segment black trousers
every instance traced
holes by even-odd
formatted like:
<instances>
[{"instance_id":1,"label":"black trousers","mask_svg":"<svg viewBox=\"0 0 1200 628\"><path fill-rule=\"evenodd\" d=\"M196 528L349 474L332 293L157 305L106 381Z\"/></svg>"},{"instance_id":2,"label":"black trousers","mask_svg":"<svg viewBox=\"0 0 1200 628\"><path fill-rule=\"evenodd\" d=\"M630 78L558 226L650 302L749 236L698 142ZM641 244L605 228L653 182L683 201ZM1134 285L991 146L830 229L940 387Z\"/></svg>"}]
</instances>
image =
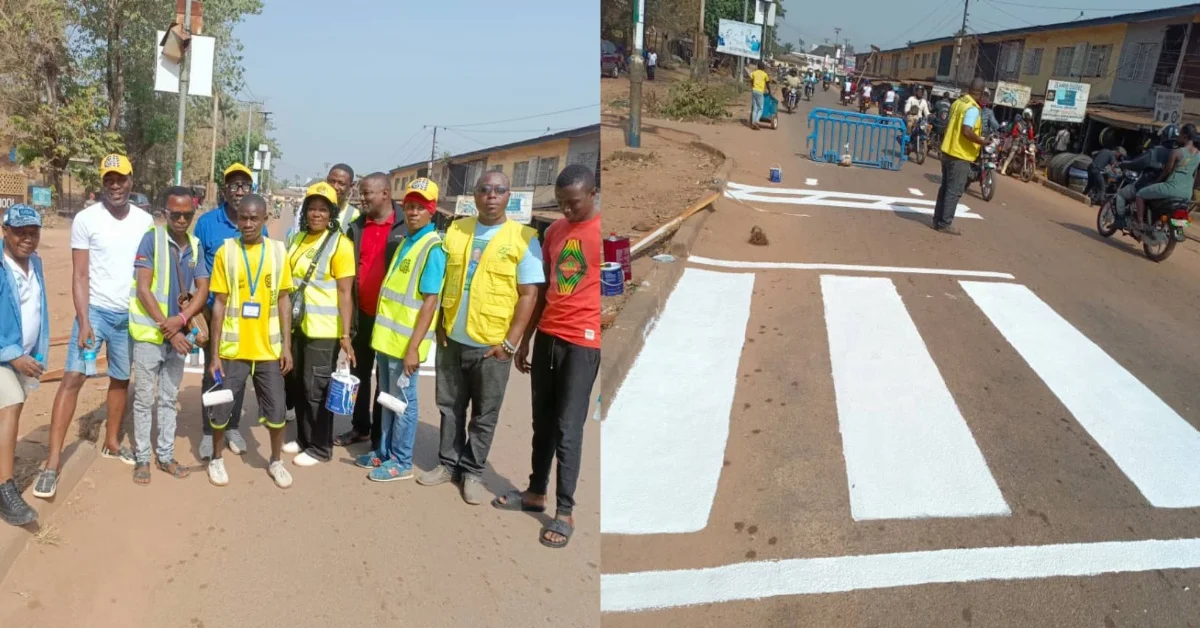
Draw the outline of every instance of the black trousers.
<instances>
[{"instance_id":1,"label":"black trousers","mask_svg":"<svg viewBox=\"0 0 1200 628\"><path fill-rule=\"evenodd\" d=\"M439 459L450 471L480 478L483 472L494 436L512 365L512 359L503 360L493 357L484 357L491 347L474 347L465 345L448 338L446 346L438 346L436 354L436 402L441 417L440 430ZM468 406L471 414L468 425Z\"/></svg>"},{"instance_id":2,"label":"black trousers","mask_svg":"<svg viewBox=\"0 0 1200 628\"><path fill-rule=\"evenodd\" d=\"M529 490L534 493L546 495L552 463L557 459L556 505L558 516L570 516L575 504L574 495L579 475L583 446L583 435L592 391L601 361L601 349L576 345L539 331L536 336L531 359L531 373L533 436Z\"/></svg>"},{"instance_id":3,"label":"black trousers","mask_svg":"<svg viewBox=\"0 0 1200 628\"><path fill-rule=\"evenodd\" d=\"M375 352L371 345L372 333L376 317L364 313L360 310L356 310L357 320L357 330L352 342L356 364L353 374L361 380L352 419L352 429L359 434L370 434L373 451L378 451L380 447L382 409L375 399L378 388L377 381L373 381L372 374L375 364Z\"/></svg>"},{"instance_id":4,"label":"black trousers","mask_svg":"<svg viewBox=\"0 0 1200 628\"><path fill-rule=\"evenodd\" d=\"M202 380L202 393L212 389L215 383L210 373L211 362L212 358L211 347L204 347L203 353L204 361ZM243 407L244 396L237 395L232 410L232 415L225 430L238 430ZM211 410L207 408L202 408L202 433L206 436L212 436L211 423L213 419ZM211 311L206 308L204 314L211 334L220 334L222 330L213 330L211 323Z\"/></svg>"},{"instance_id":5,"label":"black trousers","mask_svg":"<svg viewBox=\"0 0 1200 628\"><path fill-rule=\"evenodd\" d=\"M938 228L950 227L954 218L958 203L964 193L969 182L971 166L970 162L947 155L943 155L941 160L942 166L942 181L938 192L933 219L933 227Z\"/></svg>"},{"instance_id":6,"label":"black trousers","mask_svg":"<svg viewBox=\"0 0 1200 628\"><path fill-rule=\"evenodd\" d=\"M334 422L334 414L324 406L340 347L337 339L310 339L301 332L295 330L292 337L293 370L285 377L288 406L294 408L296 413L297 441L302 450L318 460L327 461L332 457Z\"/></svg>"}]
</instances>

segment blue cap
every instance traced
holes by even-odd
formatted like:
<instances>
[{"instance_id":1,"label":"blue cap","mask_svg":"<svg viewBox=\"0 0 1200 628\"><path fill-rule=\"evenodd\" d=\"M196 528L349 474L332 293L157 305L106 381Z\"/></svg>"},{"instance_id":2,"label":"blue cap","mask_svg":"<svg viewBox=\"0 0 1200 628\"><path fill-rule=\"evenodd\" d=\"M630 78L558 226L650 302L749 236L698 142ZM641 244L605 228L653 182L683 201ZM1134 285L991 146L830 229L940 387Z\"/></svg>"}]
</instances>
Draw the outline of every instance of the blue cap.
<instances>
[{"instance_id":1,"label":"blue cap","mask_svg":"<svg viewBox=\"0 0 1200 628\"><path fill-rule=\"evenodd\" d=\"M22 204L15 204L7 209L4 216L3 225L11 227L20 227L33 226L42 227L43 223L41 215L35 208Z\"/></svg>"}]
</instances>

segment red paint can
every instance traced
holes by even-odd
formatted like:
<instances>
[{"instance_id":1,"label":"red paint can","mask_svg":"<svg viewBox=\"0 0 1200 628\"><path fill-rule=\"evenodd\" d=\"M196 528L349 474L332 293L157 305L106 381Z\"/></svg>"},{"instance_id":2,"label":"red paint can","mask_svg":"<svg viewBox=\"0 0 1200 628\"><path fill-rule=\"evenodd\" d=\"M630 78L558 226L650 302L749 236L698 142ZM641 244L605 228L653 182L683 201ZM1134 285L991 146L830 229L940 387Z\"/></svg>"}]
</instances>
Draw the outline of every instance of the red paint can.
<instances>
[{"instance_id":1,"label":"red paint can","mask_svg":"<svg viewBox=\"0 0 1200 628\"><path fill-rule=\"evenodd\" d=\"M628 237L623 236L619 236L615 233L610 233L610 236L604 239L603 244L603 257L605 262L611 262L620 264L623 270L625 281L632 281L632 276L630 246L630 241Z\"/></svg>"}]
</instances>

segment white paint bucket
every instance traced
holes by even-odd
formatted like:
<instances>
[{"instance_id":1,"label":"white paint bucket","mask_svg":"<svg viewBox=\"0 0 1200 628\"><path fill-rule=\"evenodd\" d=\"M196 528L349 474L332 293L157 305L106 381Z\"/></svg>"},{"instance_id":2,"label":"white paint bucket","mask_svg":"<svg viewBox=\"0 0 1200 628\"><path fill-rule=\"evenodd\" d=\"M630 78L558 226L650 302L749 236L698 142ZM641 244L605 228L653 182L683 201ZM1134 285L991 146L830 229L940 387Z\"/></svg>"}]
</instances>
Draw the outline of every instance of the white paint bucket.
<instances>
[{"instance_id":1,"label":"white paint bucket","mask_svg":"<svg viewBox=\"0 0 1200 628\"><path fill-rule=\"evenodd\" d=\"M359 378L346 372L339 371L333 374L329 388L325 406L329 410L335 414L344 416L353 414L357 394L360 383Z\"/></svg>"}]
</instances>

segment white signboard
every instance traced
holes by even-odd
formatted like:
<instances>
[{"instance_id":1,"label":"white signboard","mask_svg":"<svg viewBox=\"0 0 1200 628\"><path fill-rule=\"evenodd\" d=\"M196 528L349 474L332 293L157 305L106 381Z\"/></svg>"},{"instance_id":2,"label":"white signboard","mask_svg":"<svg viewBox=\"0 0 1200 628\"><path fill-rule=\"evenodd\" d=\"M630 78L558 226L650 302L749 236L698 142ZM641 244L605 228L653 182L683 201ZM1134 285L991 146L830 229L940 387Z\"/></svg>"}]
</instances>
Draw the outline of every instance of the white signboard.
<instances>
[{"instance_id":1,"label":"white signboard","mask_svg":"<svg viewBox=\"0 0 1200 628\"><path fill-rule=\"evenodd\" d=\"M1047 84L1046 96L1041 118L1043 120L1081 123L1085 116L1090 88L1090 84L1051 80Z\"/></svg>"},{"instance_id":2,"label":"white signboard","mask_svg":"<svg viewBox=\"0 0 1200 628\"><path fill-rule=\"evenodd\" d=\"M721 19L718 26L717 52L757 59L761 59L762 35L762 26L730 20Z\"/></svg>"},{"instance_id":3,"label":"white signboard","mask_svg":"<svg viewBox=\"0 0 1200 628\"><path fill-rule=\"evenodd\" d=\"M1184 94L1176 92L1157 92L1156 99L1154 117L1154 122L1162 124L1172 124L1176 125L1180 124L1183 112Z\"/></svg>"},{"instance_id":4,"label":"white signboard","mask_svg":"<svg viewBox=\"0 0 1200 628\"><path fill-rule=\"evenodd\" d=\"M530 224L532 220L533 191L512 191L506 210L508 218L522 224ZM460 216L476 216L477 211L473 196L469 195L461 195L456 198L455 215Z\"/></svg>"},{"instance_id":5,"label":"white signboard","mask_svg":"<svg viewBox=\"0 0 1200 628\"><path fill-rule=\"evenodd\" d=\"M961 91L959 88L952 86L938 84L934 84L932 91L933 94L940 97L947 92L952 99L956 99L961 95Z\"/></svg>"},{"instance_id":6,"label":"white signboard","mask_svg":"<svg viewBox=\"0 0 1200 628\"><path fill-rule=\"evenodd\" d=\"M1026 107L1031 98L1031 87L1021 84L1001 81L997 83L996 91L995 104L1014 108L1018 109L1022 109Z\"/></svg>"},{"instance_id":7,"label":"white signboard","mask_svg":"<svg viewBox=\"0 0 1200 628\"><path fill-rule=\"evenodd\" d=\"M190 66L188 96L212 97L213 70L215 55L215 37L193 36L187 56ZM162 46L158 45L165 36L165 31L157 31L155 44L156 58L155 91L179 93L180 65L162 56Z\"/></svg>"}]
</instances>

